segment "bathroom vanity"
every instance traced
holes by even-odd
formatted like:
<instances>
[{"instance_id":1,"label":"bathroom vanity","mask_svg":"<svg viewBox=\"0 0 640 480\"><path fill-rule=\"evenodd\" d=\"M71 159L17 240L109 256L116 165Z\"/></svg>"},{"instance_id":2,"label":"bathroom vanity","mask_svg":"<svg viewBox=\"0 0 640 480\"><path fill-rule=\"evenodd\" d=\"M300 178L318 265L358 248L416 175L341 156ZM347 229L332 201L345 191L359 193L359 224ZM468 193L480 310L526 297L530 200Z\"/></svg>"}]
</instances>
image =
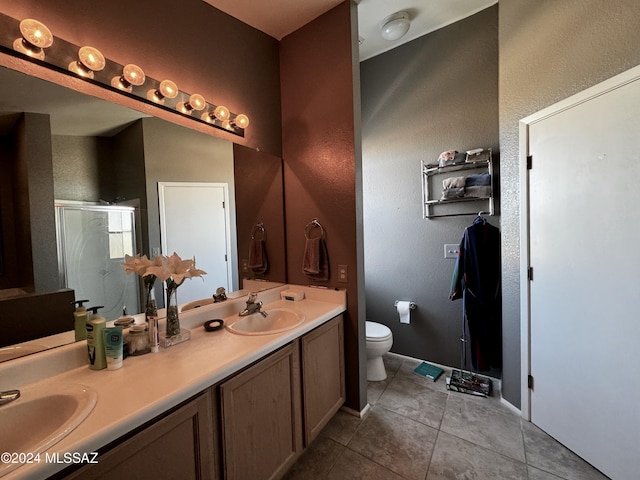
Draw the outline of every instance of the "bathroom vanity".
<instances>
[{"instance_id":1,"label":"bathroom vanity","mask_svg":"<svg viewBox=\"0 0 640 480\"><path fill-rule=\"evenodd\" d=\"M25 464L6 474L7 479L35 478L104 479L138 478L257 479L280 478L341 406L345 398L342 312L346 310L346 292L294 286L283 286L259 294L266 310L287 308L304 315L304 321L291 329L274 334L240 335L224 329L207 333L201 326L207 319L222 318L227 324L235 321L245 304L243 298L203 307L180 315L183 326L191 329L191 340L153 354L127 358L122 369L111 371L90 371L88 366L73 364L83 356L77 350L84 345L73 345L16 360L2 373L3 385L29 361L33 370L43 370L42 377L34 382L52 390L66 383L81 384L97 392L97 403L85 420L46 452L49 460L59 458L63 461ZM93 464L64 463L70 453L91 453L98 452ZM279 300L281 289L304 289L305 299L298 302ZM55 357L62 371L48 374Z\"/></svg>"}]
</instances>

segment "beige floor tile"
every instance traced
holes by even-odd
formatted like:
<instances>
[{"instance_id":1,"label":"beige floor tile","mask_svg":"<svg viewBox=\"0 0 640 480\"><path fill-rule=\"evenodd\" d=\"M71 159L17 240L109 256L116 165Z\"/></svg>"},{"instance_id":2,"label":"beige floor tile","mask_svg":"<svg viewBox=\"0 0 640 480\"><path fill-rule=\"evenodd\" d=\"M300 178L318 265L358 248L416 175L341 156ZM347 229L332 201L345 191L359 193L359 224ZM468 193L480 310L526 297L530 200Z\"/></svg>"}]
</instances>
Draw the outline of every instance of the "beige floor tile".
<instances>
[{"instance_id":1,"label":"beige floor tile","mask_svg":"<svg viewBox=\"0 0 640 480\"><path fill-rule=\"evenodd\" d=\"M320 435L328 437L342 445L347 445L362 422L363 419L342 411L338 411L321 432Z\"/></svg>"},{"instance_id":2,"label":"beige floor tile","mask_svg":"<svg viewBox=\"0 0 640 480\"><path fill-rule=\"evenodd\" d=\"M404 480L399 475L353 451L346 449L334 465L326 478L332 480Z\"/></svg>"},{"instance_id":3,"label":"beige floor tile","mask_svg":"<svg viewBox=\"0 0 640 480\"><path fill-rule=\"evenodd\" d=\"M328 437L319 436L310 445L283 478L286 480L318 480L327 478L328 473L346 448Z\"/></svg>"},{"instance_id":4,"label":"beige floor tile","mask_svg":"<svg viewBox=\"0 0 640 480\"><path fill-rule=\"evenodd\" d=\"M451 434L524 463L525 456L520 417L510 412L497 408L488 402L481 403L467 395L463 397L456 395L449 395L444 416L441 427L441 431Z\"/></svg>"},{"instance_id":5,"label":"beige floor tile","mask_svg":"<svg viewBox=\"0 0 640 480\"><path fill-rule=\"evenodd\" d=\"M428 473L426 480L446 480L469 479L498 480L527 480L526 466L522 463L446 433L440 432L437 439Z\"/></svg>"},{"instance_id":6,"label":"beige floor tile","mask_svg":"<svg viewBox=\"0 0 640 480\"><path fill-rule=\"evenodd\" d=\"M349 443L348 448L381 465L409 480L424 480L431 456L431 452L438 431L426 425L380 407L376 406L362 423Z\"/></svg>"},{"instance_id":7,"label":"beige floor tile","mask_svg":"<svg viewBox=\"0 0 640 480\"><path fill-rule=\"evenodd\" d=\"M568 480L603 480L608 478L585 461L548 435L536 426L528 422L523 422L524 439L527 463L542 470L556 475Z\"/></svg>"},{"instance_id":8,"label":"beige floor tile","mask_svg":"<svg viewBox=\"0 0 640 480\"><path fill-rule=\"evenodd\" d=\"M414 383L403 377L399 376L392 380L378 401L377 405L405 416L435 428L439 428L443 417L447 400L447 394L433 390L418 383Z\"/></svg>"},{"instance_id":9,"label":"beige floor tile","mask_svg":"<svg viewBox=\"0 0 640 480\"><path fill-rule=\"evenodd\" d=\"M560 477L538 469L534 467L529 466L527 467L528 475L528 480L565 480Z\"/></svg>"}]
</instances>

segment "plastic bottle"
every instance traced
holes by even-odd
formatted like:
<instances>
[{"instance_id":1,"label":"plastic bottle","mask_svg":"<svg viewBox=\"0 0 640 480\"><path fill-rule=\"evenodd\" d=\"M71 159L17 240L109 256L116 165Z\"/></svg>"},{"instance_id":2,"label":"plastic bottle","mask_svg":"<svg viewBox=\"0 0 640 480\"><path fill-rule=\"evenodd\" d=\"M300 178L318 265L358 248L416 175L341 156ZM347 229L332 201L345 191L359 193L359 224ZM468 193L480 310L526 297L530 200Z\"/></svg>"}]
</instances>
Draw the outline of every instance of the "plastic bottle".
<instances>
[{"instance_id":1,"label":"plastic bottle","mask_svg":"<svg viewBox=\"0 0 640 480\"><path fill-rule=\"evenodd\" d=\"M87 309L82 305L90 300L79 300L72 303L77 305L75 310L73 314L74 315L74 319L75 341L85 340L87 331L86 328L86 324L88 316Z\"/></svg>"},{"instance_id":2,"label":"plastic bottle","mask_svg":"<svg viewBox=\"0 0 640 480\"><path fill-rule=\"evenodd\" d=\"M101 306L87 308L88 311L92 312L86 324L88 353L89 359L89 368L96 370L100 370L106 368L106 359L104 339L104 334L103 334L106 324L105 319L97 313L97 310L105 307Z\"/></svg>"},{"instance_id":3,"label":"plastic bottle","mask_svg":"<svg viewBox=\"0 0 640 480\"><path fill-rule=\"evenodd\" d=\"M123 363L123 328L120 326L115 326L113 327L107 327L103 329L104 340L107 369L109 370L115 370L121 368Z\"/></svg>"}]
</instances>

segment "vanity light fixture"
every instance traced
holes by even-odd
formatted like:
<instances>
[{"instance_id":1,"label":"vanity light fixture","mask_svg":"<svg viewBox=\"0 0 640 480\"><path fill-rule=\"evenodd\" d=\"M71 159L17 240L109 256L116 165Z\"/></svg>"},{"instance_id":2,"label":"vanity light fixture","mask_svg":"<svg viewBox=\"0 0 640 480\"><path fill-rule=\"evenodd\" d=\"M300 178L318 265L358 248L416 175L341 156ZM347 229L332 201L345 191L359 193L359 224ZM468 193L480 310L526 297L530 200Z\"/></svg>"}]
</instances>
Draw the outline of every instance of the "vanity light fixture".
<instances>
[{"instance_id":1,"label":"vanity light fixture","mask_svg":"<svg viewBox=\"0 0 640 480\"><path fill-rule=\"evenodd\" d=\"M130 93L132 92L133 86L139 86L144 84L146 78L143 70L138 66L134 64L128 64L123 67L123 72L121 76L112 77L111 86Z\"/></svg>"},{"instance_id":2,"label":"vanity light fixture","mask_svg":"<svg viewBox=\"0 0 640 480\"><path fill-rule=\"evenodd\" d=\"M406 34L410 27L410 19L407 12L401 11L388 16L380 23L381 35L385 40L394 41L400 39Z\"/></svg>"},{"instance_id":3,"label":"vanity light fixture","mask_svg":"<svg viewBox=\"0 0 640 480\"><path fill-rule=\"evenodd\" d=\"M207 103L201 94L191 94L179 90L175 82L167 79L162 81L147 76L139 66L134 64L120 64L107 58L96 47L76 45L52 34L48 27L38 20L28 18L21 21L10 17L0 12L0 22L9 33L5 35L0 35L0 47L17 58L25 58L55 70L62 71L69 75L90 80L103 87L115 89L141 101L155 105L159 108L184 115L198 122L205 122L213 128L222 129L243 138L250 119L245 115L232 112L226 106ZM57 47L44 51L53 45L55 39ZM147 88L136 88L146 84Z\"/></svg>"},{"instance_id":4,"label":"vanity light fixture","mask_svg":"<svg viewBox=\"0 0 640 480\"><path fill-rule=\"evenodd\" d=\"M204 112L201 118L205 121L209 123L215 122L215 120L219 120L221 122L228 120L230 116L230 112L228 108L224 106L218 106L211 112Z\"/></svg>"},{"instance_id":5,"label":"vanity light fixture","mask_svg":"<svg viewBox=\"0 0 640 480\"><path fill-rule=\"evenodd\" d=\"M19 27L21 34L21 38L17 38L13 43L14 50L34 58L41 60L45 60L45 54L44 49L50 47L53 42L53 36L51 32L43 23L33 19L26 19L21 21Z\"/></svg>"},{"instance_id":6,"label":"vanity light fixture","mask_svg":"<svg viewBox=\"0 0 640 480\"><path fill-rule=\"evenodd\" d=\"M206 102L203 96L199 94L192 94L189 98L187 102L179 102L176 106L176 110L184 114L190 115L193 110L199 111L205 108Z\"/></svg>"},{"instance_id":7,"label":"vanity light fixture","mask_svg":"<svg viewBox=\"0 0 640 480\"><path fill-rule=\"evenodd\" d=\"M79 59L70 63L68 67L69 71L77 74L80 76L93 79L94 77L94 72L100 71L104 69L106 63L105 58L99 50L93 47L85 46L79 49L78 55Z\"/></svg>"},{"instance_id":8,"label":"vanity light fixture","mask_svg":"<svg viewBox=\"0 0 640 480\"><path fill-rule=\"evenodd\" d=\"M177 85L173 81L169 80L163 80L159 85L158 89L152 89L148 90L147 95L147 99L159 104L164 104L165 98L171 99L176 97L179 92Z\"/></svg>"}]
</instances>

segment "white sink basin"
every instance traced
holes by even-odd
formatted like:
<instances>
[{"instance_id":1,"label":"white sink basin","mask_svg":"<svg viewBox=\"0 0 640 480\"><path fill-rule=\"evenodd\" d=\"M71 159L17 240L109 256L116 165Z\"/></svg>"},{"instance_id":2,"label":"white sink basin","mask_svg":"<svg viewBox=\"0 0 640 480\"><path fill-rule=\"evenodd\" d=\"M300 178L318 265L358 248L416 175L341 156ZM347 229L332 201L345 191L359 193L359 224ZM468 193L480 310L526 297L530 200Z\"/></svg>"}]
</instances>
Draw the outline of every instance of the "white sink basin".
<instances>
[{"instance_id":1,"label":"white sink basin","mask_svg":"<svg viewBox=\"0 0 640 480\"><path fill-rule=\"evenodd\" d=\"M28 387L21 390L21 394L19 398L10 403L0 406L0 451L5 452L27 452L35 454L43 452L64 438L86 418L95 406L97 399L97 393L86 386L74 384L70 385L39 387ZM0 477L21 465L14 463L0 463Z\"/></svg>"},{"instance_id":2,"label":"white sink basin","mask_svg":"<svg viewBox=\"0 0 640 480\"><path fill-rule=\"evenodd\" d=\"M269 314L265 317L259 313L255 313L241 318L232 323L224 326L233 333L244 335L262 335L279 333L294 328L302 323L305 319L305 315L299 312L285 308L272 308L272 309L263 310Z\"/></svg>"}]
</instances>

